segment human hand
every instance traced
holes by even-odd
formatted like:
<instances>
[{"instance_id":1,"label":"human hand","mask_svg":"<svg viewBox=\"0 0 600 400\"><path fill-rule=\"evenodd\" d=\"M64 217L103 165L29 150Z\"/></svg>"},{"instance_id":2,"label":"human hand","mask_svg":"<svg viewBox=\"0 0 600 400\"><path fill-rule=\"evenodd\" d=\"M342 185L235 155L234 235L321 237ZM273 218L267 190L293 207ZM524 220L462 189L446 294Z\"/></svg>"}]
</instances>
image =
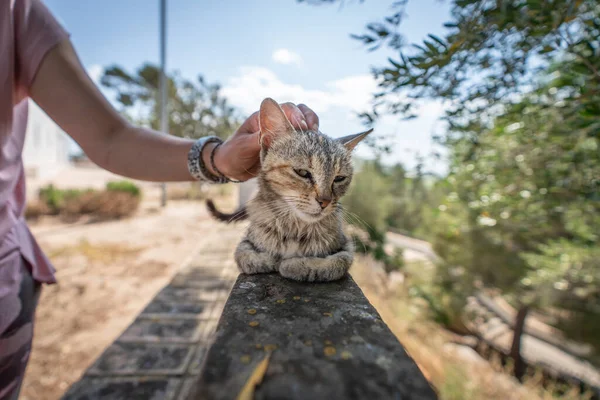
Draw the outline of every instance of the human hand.
<instances>
[{"instance_id":1,"label":"human hand","mask_svg":"<svg viewBox=\"0 0 600 400\"><path fill-rule=\"evenodd\" d=\"M215 151L214 159L216 167L228 178L236 180L244 181L255 177L260 167L259 121L259 112L257 111L250 116L231 137L230 137L220 146ZM307 129L318 130L319 124L319 118L310 108L303 104L296 105L288 102L289 103L280 104L288 119L296 129L307 130ZM206 146L203 156L205 159L205 165L209 166L210 162L206 163L206 158L210 153L215 145L211 144Z\"/></svg>"}]
</instances>

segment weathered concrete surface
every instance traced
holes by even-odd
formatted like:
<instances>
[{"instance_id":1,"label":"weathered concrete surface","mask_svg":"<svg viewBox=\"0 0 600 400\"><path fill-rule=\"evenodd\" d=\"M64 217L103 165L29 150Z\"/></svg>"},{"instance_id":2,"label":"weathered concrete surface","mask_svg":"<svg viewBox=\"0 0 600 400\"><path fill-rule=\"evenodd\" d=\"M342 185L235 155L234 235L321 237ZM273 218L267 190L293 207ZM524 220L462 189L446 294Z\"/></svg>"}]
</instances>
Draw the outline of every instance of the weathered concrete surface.
<instances>
[{"instance_id":1,"label":"weathered concrete surface","mask_svg":"<svg viewBox=\"0 0 600 400\"><path fill-rule=\"evenodd\" d=\"M239 275L226 304L217 329L215 340L208 353L198 383L191 390L189 399L235 399L256 366L268 352L273 351L262 383L256 389L254 398L258 400L277 399L404 399L437 399L436 394L412 360L352 279L348 277L336 282L319 284L303 284L284 279L277 274Z\"/></svg>"},{"instance_id":2,"label":"weathered concrete surface","mask_svg":"<svg viewBox=\"0 0 600 400\"><path fill-rule=\"evenodd\" d=\"M96 362L87 370L82 379L70 388L62 399L69 400L181 400L188 397L189 390L197 380L210 339L233 281L229 270L234 268L233 262L214 267L206 254L214 255L218 252L212 245L211 252L201 252L151 301L143 311L112 345L106 349ZM221 258L230 258L231 249L224 249Z\"/></svg>"}]
</instances>

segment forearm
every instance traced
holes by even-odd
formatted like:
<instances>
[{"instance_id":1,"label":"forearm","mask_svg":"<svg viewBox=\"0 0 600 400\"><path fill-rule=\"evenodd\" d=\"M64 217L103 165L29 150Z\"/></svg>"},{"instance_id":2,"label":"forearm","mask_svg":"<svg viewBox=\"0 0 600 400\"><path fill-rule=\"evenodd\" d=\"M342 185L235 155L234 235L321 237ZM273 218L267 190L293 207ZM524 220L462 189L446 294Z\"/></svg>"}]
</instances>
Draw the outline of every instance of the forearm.
<instances>
[{"instance_id":1,"label":"forearm","mask_svg":"<svg viewBox=\"0 0 600 400\"><path fill-rule=\"evenodd\" d=\"M152 181L188 181L193 179L188 170L187 163L187 156L194 140L183 139L151 130L130 125L125 125L111 135L109 142L97 153L91 150L88 155L92 160L101 167L117 174L134 179Z\"/></svg>"},{"instance_id":2,"label":"forearm","mask_svg":"<svg viewBox=\"0 0 600 400\"><path fill-rule=\"evenodd\" d=\"M188 181L193 179L188 170L187 155L194 141L179 138L143 128L133 126L120 116L93 84L82 67L70 43L65 41L49 52L43 61L31 89L31 94L34 99L81 147L91 160L101 167L117 174L134 179L153 181ZM206 146L203 157L210 167L209 157L212 146Z\"/></svg>"},{"instance_id":3,"label":"forearm","mask_svg":"<svg viewBox=\"0 0 600 400\"><path fill-rule=\"evenodd\" d=\"M30 96L60 127L76 141L93 162L114 173L138 180L159 181L188 181L193 179L187 165L188 153L193 144L192 140L178 138L147 129L132 126L121 116L101 93L86 73L69 41L65 40L50 51L43 59L30 88ZM213 175L241 181L255 177L260 167L259 119L258 112L248 118L244 123L224 144L214 151L214 162L218 171L213 170L210 156L217 144L211 143L204 145L202 156L205 165ZM318 117L305 105L296 106L290 103L280 105L296 129L318 129Z\"/></svg>"},{"instance_id":4,"label":"forearm","mask_svg":"<svg viewBox=\"0 0 600 400\"><path fill-rule=\"evenodd\" d=\"M95 161L99 166L114 173L139 180L167 182L174 181L189 181L194 180L189 171L187 161L188 153L195 140L180 138L160 133L149 129L141 128L130 125L127 125L112 135L111 143L106 148L106 154ZM207 168L214 175L218 174L211 167L210 154L214 147L215 143L209 143L204 147L202 157Z\"/></svg>"}]
</instances>

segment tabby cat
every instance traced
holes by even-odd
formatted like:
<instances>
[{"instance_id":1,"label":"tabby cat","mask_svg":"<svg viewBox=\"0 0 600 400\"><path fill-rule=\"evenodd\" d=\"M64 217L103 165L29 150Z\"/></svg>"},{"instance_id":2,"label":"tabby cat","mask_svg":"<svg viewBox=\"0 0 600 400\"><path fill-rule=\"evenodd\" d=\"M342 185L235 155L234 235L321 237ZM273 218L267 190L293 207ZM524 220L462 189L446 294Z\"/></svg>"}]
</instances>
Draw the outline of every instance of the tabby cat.
<instances>
[{"instance_id":1,"label":"tabby cat","mask_svg":"<svg viewBox=\"0 0 600 400\"><path fill-rule=\"evenodd\" d=\"M208 208L216 219L230 222L248 218L250 222L246 235L235 251L235 260L241 272L248 274L278 272L284 277L300 281L330 281L342 278L351 266L353 259L353 245L343 232L340 199L348 190L353 174L351 152L372 130L338 139L332 139L317 131L295 131L280 107L274 100L267 98L262 102L259 113L261 151L260 155L262 168L258 176L259 191L246 207L230 215L219 212L211 201L207 202Z\"/></svg>"}]
</instances>

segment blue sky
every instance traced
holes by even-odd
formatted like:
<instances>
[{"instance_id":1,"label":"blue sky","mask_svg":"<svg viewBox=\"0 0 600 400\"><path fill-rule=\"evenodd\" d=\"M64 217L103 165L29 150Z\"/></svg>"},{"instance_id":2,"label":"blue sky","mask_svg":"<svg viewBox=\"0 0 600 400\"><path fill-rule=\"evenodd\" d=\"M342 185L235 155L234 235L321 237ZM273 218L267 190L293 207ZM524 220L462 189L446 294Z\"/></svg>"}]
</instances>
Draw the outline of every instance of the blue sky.
<instances>
[{"instance_id":1,"label":"blue sky","mask_svg":"<svg viewBox=\"0 0 600 400\"><path fill-rule=\"evenodd\" d=\"M210 82L219 82L231 102L247 114L257 109L262 98L269 96L280 102L304 102L317 111L321 119L321 130L334 138L365 129L353 114L368 107L375 83L369 72L372 65L381 65L391 53L384 51L370 53L348 36L352 33L361 33L365 25L388 15L393 0L346 0L344 5L314 6L297 3L293 0L168 0L168 43L167 68L191 79L201 74ZM69 32L80 57L93 79L97 80L103 67L117 63L131 71L147 61L159 63L159 0L105 0L101 1L45 0L46 4ZM393 135L394 151L385 161L414 166L414 152L428 153L432 148L431 133L442 126L436 121L441 112L440 104L428 103L423 108L419 118L407 123L392 117L385 118L375 127L378 135ZM407 9L407 15L400 28L409 43L420 41L429 33L443 33L442 25L449 17L449 1L429 0L411 0ZM429 164L430 169L441 172L444 166ZM368 156L370 151L363 146L358 155Z\"/></svg>"}]
</instances>

